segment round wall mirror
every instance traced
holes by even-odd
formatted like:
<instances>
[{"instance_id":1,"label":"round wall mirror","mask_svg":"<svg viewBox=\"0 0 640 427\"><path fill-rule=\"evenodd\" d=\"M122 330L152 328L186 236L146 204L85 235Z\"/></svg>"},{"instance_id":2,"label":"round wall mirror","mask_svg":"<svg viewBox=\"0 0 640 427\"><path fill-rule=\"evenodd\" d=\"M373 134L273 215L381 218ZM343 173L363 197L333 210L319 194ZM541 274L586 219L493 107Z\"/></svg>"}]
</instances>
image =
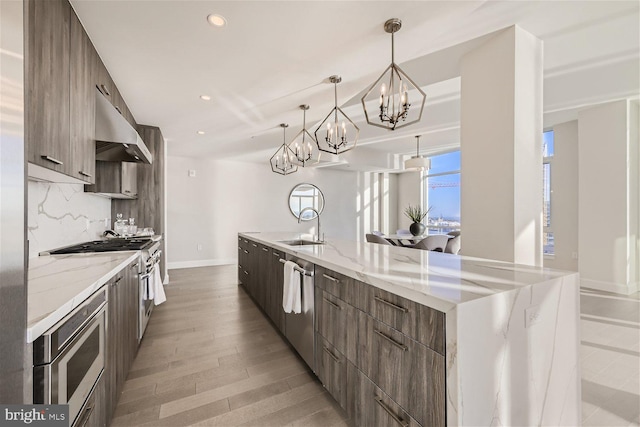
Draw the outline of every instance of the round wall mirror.
<instances>
[{"instance_id":1,"label":"round wall mirror","mask_svg":"<svg viewBox=\"0 0 640 427\"><path fill-rule=\"evenodd\" d=\"M306 208L314 208L320 215L324 208L324 197L322 192L314 184L302 183L295 186L290 193L288 202L291 213L298 219L300 217L300 213ZM317 218L317 213L310 209L306 209L302 214L301 221L307 221Z\"/></svg>"}]
</instances>

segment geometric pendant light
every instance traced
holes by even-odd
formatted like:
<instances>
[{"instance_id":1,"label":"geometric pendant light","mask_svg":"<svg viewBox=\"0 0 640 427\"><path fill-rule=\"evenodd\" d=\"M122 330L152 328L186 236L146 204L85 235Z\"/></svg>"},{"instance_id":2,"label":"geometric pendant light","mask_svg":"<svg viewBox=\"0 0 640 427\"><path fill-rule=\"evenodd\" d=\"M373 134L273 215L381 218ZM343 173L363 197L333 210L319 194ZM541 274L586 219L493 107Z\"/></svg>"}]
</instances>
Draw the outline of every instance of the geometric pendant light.
<instances>
[{"instance_id":1,"label":"geometric pendant light","mask_svg":"<svg viewBox=\"0 0 640 427\"><path fill-rule=\"evenodd\" d=\"M286 144L286 129L289 124L283 123L279 126L283 128L283 143L270 159L271 168L273 172L283 175L287 175L298 171L298 167L294 164L295 154Z\"/></svg>"},{"instance_id":2,"label":"geometric pendant light","mask_svg":"<svg viewBox=\"0 0 640 427\"><path fill-rule=\"evenodd\" d=\"M394 59L394 33L401 29L401 20L394 18L386 21L384 25L385 31L391 34L391 63L367 91L361 99L367 122L371 125L391 130L398 129L420 121L424 107L426 95L419 86L414 83L412 79L397 66Z\"/></svg>"},{"instance_id":3,"label":"geometric pendant light","mask_svg":"<svg viewBox=\"0 0 640 427\"><path fill-rule=\"evenodd\" d=\"M416 155L405 161L405 170L413 170L424 171L430 169L431 165L430 159L426 157L419 154L419 142L420 136L416 136L416 140L417 146L416 151Z\"/></svg>"},{"instance_id":4,"label":"geometric pendant light","mask_svg":"<svg viewBox=\"0 0 640 427\"><path fill-rule=\"evenodd\" d=\"M306 163L311 161L313 156L313 148L316 144L315 138L309 132L306 128L306 112L309 108L309 105L303 104L298 107L303 111L303 128L293 139L288 145L295 155L294 162L300 166L304 167Z\"/></svg>"},{"instance_id":5,"label":"geometric pendant light","mask_svg":"<svg viewBox=\"0 0 640 427\"><path fill-rule=\"evenodd\" d=\"M334 107L320 124L314 133L316 142L319 150L333 154L339 154L353 149L356 145L359 134L359 129L351 119L338 107L337 100L337 84L341 82L341 76L334 75L329 77L329 81L334 84Z\"/></svg>"}]
</instances>

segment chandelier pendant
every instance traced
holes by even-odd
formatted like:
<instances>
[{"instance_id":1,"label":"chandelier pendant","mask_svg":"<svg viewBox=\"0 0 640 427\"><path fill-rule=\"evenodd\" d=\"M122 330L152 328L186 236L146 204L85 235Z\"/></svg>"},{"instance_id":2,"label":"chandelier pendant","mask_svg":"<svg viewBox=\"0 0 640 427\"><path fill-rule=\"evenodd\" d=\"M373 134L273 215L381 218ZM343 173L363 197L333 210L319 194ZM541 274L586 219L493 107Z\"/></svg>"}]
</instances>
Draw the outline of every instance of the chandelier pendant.
<instances>
[{"instance_id":1,"label":"chandelier pendant","mask_svg":"<svg viewBox=\"0 0 640 427\"><path fill-rule=\"evenodd\" d=\"M426 96L424 92L395 62L394 33L401 29L401 20L394 18L386 21L384 27L385 31L391 34L392 55L390 64L364 95L361 100L367 122L371 125L393 130L418 122L422 118ZM420 99L420 108L417 114L410 114L411 103L409 99L410 94L417 95ZM377 99L377 111L373 109L373 105ZM367 103L372 114L369 114Z\"/></svg>"},{"instance_id":2,"label":"chandelier pendant","mask_svg":"<svg viewBox=\"0 0 640 427\"><path fill-rule=\"evenodd\" d=\"M287 175L298 171L298 167L295 163L295 154L286 143L286 129L289 124L283 123L279 126L283 128L283 143L270 159L271 168L273 172L283 175Z\"/></svg>"},{"instance_id":3,"label":"chandelier pendant","mask_svg":"<svg viewBox=\"0 0 640 427\"><path fill-rule=\"evenodd\" d=\"M356 145L359 134L359 129L351 119L338 107L337 100L337 84L341 82L341 77L334 75L329 78L330 82L334 84L334 107L320 124L315 131L315 139L319 150L333 154L339 154L353 149ZM321 130L326 127L325 131Z\"/></svg>"},{"instance_id":4,"label":"chandelier pendant","mask_svg":"<svg viewBox=\"0 0 640 427\"><path fill-rule=\"evenodd\" d=\"M305 167L306 163L311 162L313 155L313 147L312 142L316 143L315 137L311 135L309 131L306 128L306 112L309 108L309 105L303 104L298 107L303 111L303 128L293 139L289 144L289 147L295 155L294 162L300 166Z\"/></svg>"}]
</instances>

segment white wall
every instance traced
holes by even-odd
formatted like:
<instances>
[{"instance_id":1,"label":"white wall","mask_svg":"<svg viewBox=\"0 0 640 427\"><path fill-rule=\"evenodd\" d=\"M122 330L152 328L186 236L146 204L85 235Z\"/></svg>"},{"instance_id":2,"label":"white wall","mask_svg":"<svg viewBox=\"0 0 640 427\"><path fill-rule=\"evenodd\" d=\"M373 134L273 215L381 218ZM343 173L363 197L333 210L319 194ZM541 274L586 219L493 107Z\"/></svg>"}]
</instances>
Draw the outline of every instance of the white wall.
<instances>
[{"instance_id":1,"label":"white wall","mask_svg":"<svg viewBox=\"0 0 640 427\"><path fill-rule=\"evenodd\" d=\"M547 267L574 271L578 271L578 259L573 257L574 253L578 254L578 121L571 121L553 127L554 133L554 154L551 169L551 186L552 190L551 199L551 225L554 233L555 255L551 258L544 258L544 266Z\"/></svg>"},{"instance_id":2,"label":"white wall","mask_svg":"<svg viewBox=\"0 0 640 427\"><path fill-rule=\"evenodd\" d=\"M421 172L406 172L397 175L397 228L391 231L394 233L398 229L403 229L408 230L412 222L404 213L405 209L410 205L416 205L421 206L422 202L422 197L421 190L422 186L421 181Z\"/></svg>"},{"instance_id":3,"label":"white wall","mask_svg":"<svg viewBox=\"0 0 640 427\"><path fill-rule=\"evenodd\" d=\"M237 233L248 231L288 231L315 232L316 221L303 222L299 224L288 208L288 195L295 185L302 182L312 183L319 187L325 196L325 209L321 217L321 227L327 238L363 239L371 220L374 195L371 189L371 174L331 170L323 168L300 168L299 172L286 176L278 175L272 172L268 164L257 164L224 160L204 159L169 156L167 163L167 203L168 263L170 268L177 268L234 263L237 257ZM196 178L188 177L188 170L196 170ZM203 249L198 250L199 243Z\"/></svg>"},{"instance_id":4,"label":"white wall","mask_svg":"<svg viewBox=\"0 0 640 427\"><path fill-rule=\"evenodd\" d=\"M112 228L111 221L111 199L84 192L83 184L63 184L28 181L28 225L29 257L37 257L39 252L99 238L105 229Z\"/></svg>"},{"instance_id":5,"label":"white wall","mask_svg":"<svg viewBox=\"0 0 640 427\"><path fill-rule=\"evenodd\" d=\"M637 110L626 101L618 101L579 111L579 218L578 222L579 250L579 269L583 286L627 294L638 291L638 206L638 123Z\"/></svg>"}]
</instances>

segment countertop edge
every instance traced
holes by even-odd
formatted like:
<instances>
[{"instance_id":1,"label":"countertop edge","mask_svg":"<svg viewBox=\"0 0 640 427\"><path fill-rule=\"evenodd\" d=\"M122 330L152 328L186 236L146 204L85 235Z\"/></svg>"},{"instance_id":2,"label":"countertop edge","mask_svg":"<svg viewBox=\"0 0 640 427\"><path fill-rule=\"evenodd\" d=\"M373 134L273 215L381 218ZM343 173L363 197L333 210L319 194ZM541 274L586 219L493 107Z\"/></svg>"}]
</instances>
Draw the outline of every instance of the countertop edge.
<instances>
[{"instance_id":1,"label":"countertop edge","mask_svg":"<svg viewBox=\"0 0 640 427\"><path fill-rule=\"evenodd\" d=\"M106 282L116 275L120 271L140 255L140 251L132 251L129 257L126 258L116 266L109 271L98 278L93 283L87 284L85 289L74 296L55 311L36 321L26 329L26 337L27 343L31 343L62 319L97 291L104 286Z\"/></svg>"}]
</instances>

